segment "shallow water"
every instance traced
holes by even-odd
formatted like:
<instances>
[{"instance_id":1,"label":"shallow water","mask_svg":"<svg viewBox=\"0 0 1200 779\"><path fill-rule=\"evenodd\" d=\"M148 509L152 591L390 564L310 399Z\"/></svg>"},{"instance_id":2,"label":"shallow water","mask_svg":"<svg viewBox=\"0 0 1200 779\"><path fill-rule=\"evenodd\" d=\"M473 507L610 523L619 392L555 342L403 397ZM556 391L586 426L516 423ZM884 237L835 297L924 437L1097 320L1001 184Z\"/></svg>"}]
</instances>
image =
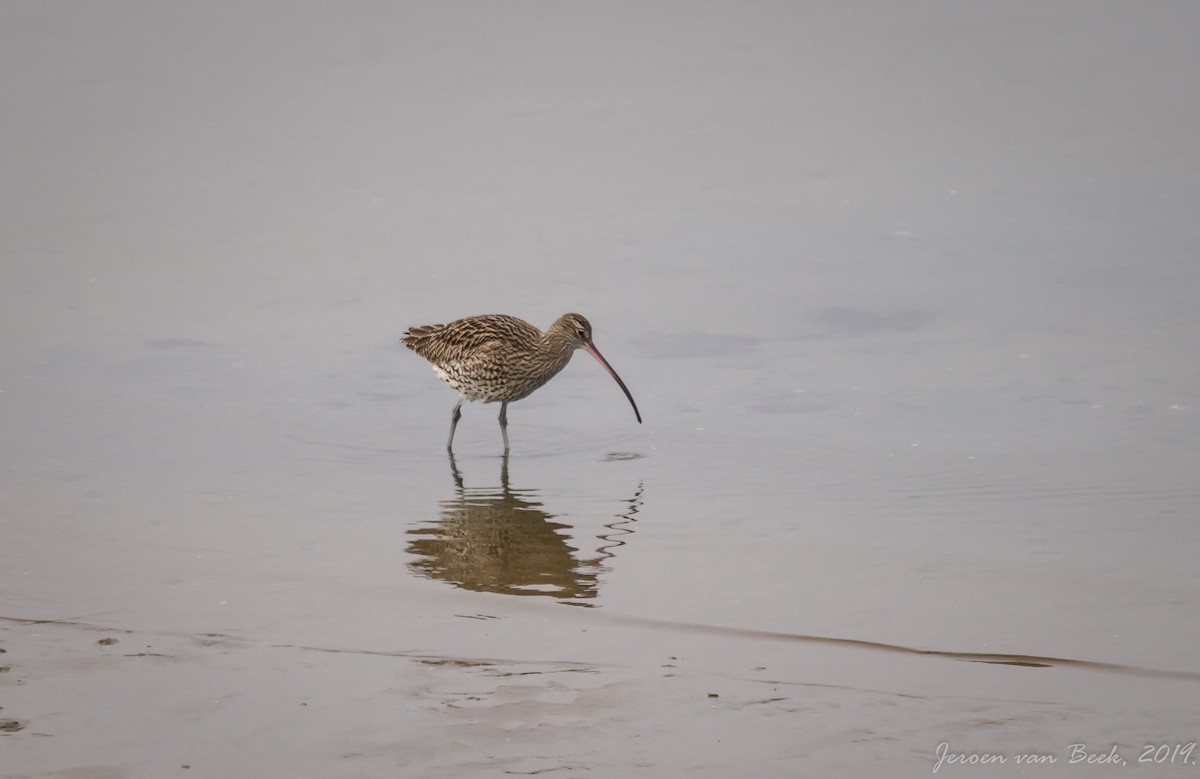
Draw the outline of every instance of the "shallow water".
<instances>
[{"instance_id":1,"label":"shallow water","mask_svg":"<svg viewBox=\"0 0 1200 779\"><path fill-rule=\"evenodd\" d=\"M1129 13L1120 5L897 7L484 5L291 10L260 2L235 19L198 8L28 4L0 11L3 162L0 307L0 521L1 777L450 776L551 772L565 776L927 776L939 752L1007 757L988 767L942 762L937 775L1021 773L1020 754L1055 756L1036 771L1074 771L1072 744L1100 756L1115 748L1141 776L1194 771L1200 683L1197 551L1200 547L1197 174L1195 10L1188 4ZM586 355L509 413L510 457L502 458L496 406L466 405L452 460L443 451L454 394L396 340L407 327L486 311L515 314L544 327L565 311L583 312L644 413L639 427L619 389Z\"/></svg>"}]
</instances>

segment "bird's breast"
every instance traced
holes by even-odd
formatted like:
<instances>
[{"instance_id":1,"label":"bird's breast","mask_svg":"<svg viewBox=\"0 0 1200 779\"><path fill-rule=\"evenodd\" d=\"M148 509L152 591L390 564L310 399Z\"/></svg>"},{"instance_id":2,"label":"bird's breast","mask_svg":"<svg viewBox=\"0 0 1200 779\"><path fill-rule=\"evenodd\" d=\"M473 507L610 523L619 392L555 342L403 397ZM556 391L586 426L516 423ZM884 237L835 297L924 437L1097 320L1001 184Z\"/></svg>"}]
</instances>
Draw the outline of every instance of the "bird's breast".
<instances>
[{"instance_id":1,"label":"bird's breast","mask_svg":"<svg viewBox=\"0 0 1200 779\"><path fill-rule=\"evenodd\" d=\"M458 361L446 361L433 364L435 373L467 400L487 403L496 402L511 402L525 398L548 381L561 369L562 365L546 366L527 365L523 360L510 359L501 363L484 360ZM545 370L551 366L555 370Z\"/></svg>"}]
</instances>

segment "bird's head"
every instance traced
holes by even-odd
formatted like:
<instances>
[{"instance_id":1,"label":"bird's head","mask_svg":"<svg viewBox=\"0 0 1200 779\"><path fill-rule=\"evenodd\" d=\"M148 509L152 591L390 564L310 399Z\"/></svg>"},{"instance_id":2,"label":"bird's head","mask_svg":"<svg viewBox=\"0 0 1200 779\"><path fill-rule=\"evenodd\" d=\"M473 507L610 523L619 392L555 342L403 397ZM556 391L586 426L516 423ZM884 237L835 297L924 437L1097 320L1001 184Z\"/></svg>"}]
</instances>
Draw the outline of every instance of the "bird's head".
<instances>
[{"instance_id":1,"label":"bird's head","mask_svg":"<svg viewBox=\"0 0 1200 779\"><path fill-rule=\"evenodd\" d=\"M592 329L588 320L580 314L569 313L562 316L552 324L547 334L559 339L573 349L583 349L598 361L605 370L618 384L631 404L638 422L641 422L640 414L629 390L616 372L596 348L592 341Z\"/></svg>"},{"instance_id":2,"label":"bird's head","mask_svg":"<svg viewBox=\"0 0 1200 779\"><path fill-rule=\"evenodd\" d=\"M592 345L592 327L586 318L579 314L569 313L560 317L550 328L555 331L574 348L584 348Z\"/></svg>"}]
</instances>

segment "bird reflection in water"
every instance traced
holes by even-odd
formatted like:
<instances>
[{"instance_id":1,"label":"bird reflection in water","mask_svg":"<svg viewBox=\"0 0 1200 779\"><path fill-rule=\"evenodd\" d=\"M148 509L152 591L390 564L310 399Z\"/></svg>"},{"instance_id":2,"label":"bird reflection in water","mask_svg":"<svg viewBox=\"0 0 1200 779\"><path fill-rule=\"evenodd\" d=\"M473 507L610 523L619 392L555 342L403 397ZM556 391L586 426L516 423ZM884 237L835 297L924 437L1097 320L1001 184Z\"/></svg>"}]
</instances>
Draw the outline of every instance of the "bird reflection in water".
<instances>
[{"instance_id":1,"label":"bird reflection in water","mask_svg":"<svg viewBox=\"0 0 1200 779\"><path fill-rule=\"evenodd\" d=\"M604 570L604 563L625 541L620 537L630 533L641 505L641 484L623 512L604 526L607 530L596 537L602 543L588 560L577 557L579 550L568 543L571 526L554 520L554 516L543 509L536 490L510 488L507 455L502 458L499 488L466 488L452 452L448 457L456 492L455 498L441 502L441 518L432 525L408 530L413 537L407 551L416 557L408 565L417 574L446 581L464 589L514 595L544 595L586 607L597 596L599 576Z\"/></svg>"}]
</instances>

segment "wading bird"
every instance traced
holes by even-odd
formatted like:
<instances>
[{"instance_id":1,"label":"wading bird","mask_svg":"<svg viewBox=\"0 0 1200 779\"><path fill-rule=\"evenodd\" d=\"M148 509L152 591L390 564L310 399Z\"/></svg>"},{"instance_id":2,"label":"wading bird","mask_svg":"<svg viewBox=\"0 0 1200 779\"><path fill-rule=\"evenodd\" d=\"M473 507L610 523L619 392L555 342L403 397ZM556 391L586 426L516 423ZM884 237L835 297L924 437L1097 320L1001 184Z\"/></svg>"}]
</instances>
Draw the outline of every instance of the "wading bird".
<instances>
[{"instance_id":1,"label":"wading bird","mask_svg":"<svg viewBox=\"0 0 1200 779\"><path fill-rule=\"evenodd\" d=\"M452 451L453 438L464 401L501 402L499 421L506 453L509 449L506 414L508 403L526 398L566 367L576 349L583 349L596 359L619 385L630 402L640 424L641 418L634 399L625 384L592 343L592 325L580 314L568 313L556 320L544 333L523 320L508 315L480 315L457 320L449 323L411 327L400 342L429 361L438 376L459 392L459 400L453 409L447 449Z\"/></svg>"}]
</instances>

